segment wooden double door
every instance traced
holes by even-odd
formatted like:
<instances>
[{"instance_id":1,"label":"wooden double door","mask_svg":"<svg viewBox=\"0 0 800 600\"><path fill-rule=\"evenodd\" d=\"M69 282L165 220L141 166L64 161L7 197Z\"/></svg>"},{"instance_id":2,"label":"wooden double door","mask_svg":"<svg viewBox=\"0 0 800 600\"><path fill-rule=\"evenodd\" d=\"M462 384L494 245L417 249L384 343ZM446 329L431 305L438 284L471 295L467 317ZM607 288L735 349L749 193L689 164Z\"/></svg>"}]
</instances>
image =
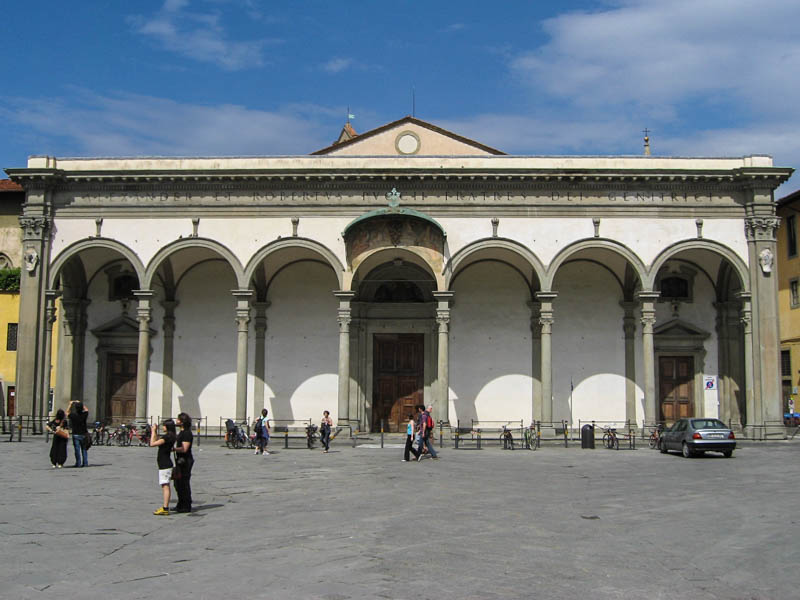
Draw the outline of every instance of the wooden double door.
<instances>
[{"instance_id":1,"label":"wooden double door","mask_svg":"<svg viewBox=\"0 0 800 600\"><path fill-rule=\"evenodd\" d=\"M107 359L107 378L106 417L116 423L123 422L129 423L136 417L137 355L133 354L108 354Z\"/></svg>"},{"instance_id":2,"label":"wooden double door","mask_svg":"<svg viewBox=\"0 0 800 600\"><path fill-rule=\"evenodd\" d=\"M373 396L372 431L380 431L382 421L387 432L404 432L408 416L415 413L414 406L423 403L424 359L424 334L375 334L373 340Z\"/></svg>"},{"instance_id":3,"label":"wooden double door","mask_svg":"<svg viewBox=\"0 0 800 600\"><path fill-rule=\"evenodd\" d=\"M682 356L675 357L663 356L659 358L659 389L660 411L659 420L671 423L681 418L689 418L694 416L693 396L694 386L694 361L692 357Z\"/></svg>"}]
</instances>

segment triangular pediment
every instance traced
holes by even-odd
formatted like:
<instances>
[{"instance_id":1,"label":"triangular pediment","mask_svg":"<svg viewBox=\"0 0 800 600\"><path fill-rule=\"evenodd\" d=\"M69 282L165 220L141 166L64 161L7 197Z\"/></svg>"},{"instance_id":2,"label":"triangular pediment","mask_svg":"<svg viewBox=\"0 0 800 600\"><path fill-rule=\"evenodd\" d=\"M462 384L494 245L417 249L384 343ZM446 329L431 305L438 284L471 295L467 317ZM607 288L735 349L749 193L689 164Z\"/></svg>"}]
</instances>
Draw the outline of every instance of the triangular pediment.
<instances>
[{"instance_id":1,"label":"triangular pediment","mask_svg":"<svg viewBox=\"0 0 800 600\"><path fill-rule=\"evenodd\" d=\"M664 338L692 338L707 339L711 334L685 321L676 318L655 327L653 331L654 335Z\"/></svg>"},{"instance_id":2,"label":"triangular pediment","mask_svg":"<svg viewBox=\"0 0 800 600\"><path fill-rule=\"evenodd\" d=\"M138 337L138 322L132 318L126 315L122 315L110 321L91 330L92 334L99 338L136 337ZM150 331L151 336L156 334L156 330L151 328Z\"/></svg>"},{"instance_id":3,"label":"triangular pediment","mask_svg":"<svg viewBox=\"0 0 800 600\"><path fill-rule=\"evenodd\" d=\"M416 155L455 156L470 156L503 155L503 152L411 116L399 120L360 134L355 134L354 130L346 128L335 143L328 147L312 153L314 155L387 156L412 156Z\"/></svg>"}]
</instances>

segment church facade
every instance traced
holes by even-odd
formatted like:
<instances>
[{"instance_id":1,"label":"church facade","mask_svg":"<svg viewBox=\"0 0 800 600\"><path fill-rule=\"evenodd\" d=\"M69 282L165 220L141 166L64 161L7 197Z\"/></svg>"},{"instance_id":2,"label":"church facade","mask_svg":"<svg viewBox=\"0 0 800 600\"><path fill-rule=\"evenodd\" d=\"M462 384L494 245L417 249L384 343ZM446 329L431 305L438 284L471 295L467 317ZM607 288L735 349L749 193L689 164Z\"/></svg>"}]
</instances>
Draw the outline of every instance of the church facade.
<instances>
[{"instance_id":1,"label":"church facade","mask_svg":"<svg viewBox=\"0 0 800 600\"><path fill-rule=\"evenodd\" d=\"M334 145L307 156L244 158L30 158L27 167L6 170L26 191L17 373L18 412L42 415L51 386L57 408L81 398L96 417L118 420L169 416L183 410L216 426L224 418L250 419L265 406L275 420L317 419L324 409L350 430L397 429L416 403L433 404L435 419L464 427L476 422L629 422L640 426L687 416L716 416L743 427L781 421L777 287L773 266L777 223L773 192L793 171L773 166L771 157L710 158L513 156L408 116L359 136L348 127Z\"/></svg>"}]
</instances>

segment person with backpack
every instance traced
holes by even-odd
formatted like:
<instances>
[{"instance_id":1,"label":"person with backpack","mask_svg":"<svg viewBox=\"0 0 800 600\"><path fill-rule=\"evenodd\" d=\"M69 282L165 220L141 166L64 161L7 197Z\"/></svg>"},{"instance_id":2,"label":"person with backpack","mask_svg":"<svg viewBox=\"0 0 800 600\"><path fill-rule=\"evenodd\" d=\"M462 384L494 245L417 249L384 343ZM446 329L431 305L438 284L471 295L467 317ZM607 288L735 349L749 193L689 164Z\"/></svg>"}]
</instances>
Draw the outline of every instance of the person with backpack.
<instances>
[{"instance_id":1,"label":"person with backpack","mask_svg":"<svg viewBox=\"0 0 800 600\"><path fill-rule=\"evenodd\" d=\"M271 453L266 450L270 436L268 418L267 419L268 410L264 408L261 412L261 416L255 421L254 429L256 436L256 449L254 454L268 455Z\"/></svg>"},{"instance_id":2,"label":"person with backpack","mask_svg":"<svg viewBox=\"0 0 800 600\"><path fill-rule=\"evenodd\" d=\"M420 431L420 453L416 461L421 461L423 456L422 451L424 445L432 459L437 460L438 456L432 444L431 437L435 424L432 417L432 406L429 406L426 410L424 406L420 406L421 412L419 421Z\"/></svg>"}]
</instances>

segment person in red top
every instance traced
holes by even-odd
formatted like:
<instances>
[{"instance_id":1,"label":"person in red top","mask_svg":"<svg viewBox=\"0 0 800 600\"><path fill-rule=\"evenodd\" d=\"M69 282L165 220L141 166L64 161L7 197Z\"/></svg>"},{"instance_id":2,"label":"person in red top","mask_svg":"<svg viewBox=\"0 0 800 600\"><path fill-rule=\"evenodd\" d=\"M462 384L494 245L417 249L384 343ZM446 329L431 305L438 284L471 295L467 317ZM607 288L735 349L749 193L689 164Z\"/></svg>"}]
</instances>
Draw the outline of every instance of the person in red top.
<instances>
[{"instance_id":1,"label":"person in red top","mask_svg":"<svg viewBox=\"0 0 800 600\"><path fill-rule=\"evenodd\" d=\"M421 410L419 421L420 437L420 453L424 445L427 448L428 452L432 459L437 460L438 456L432 444L431 438L432 428L432 419L431 415L432 409L432 405L425 410L424 406L419 406L417 410ZM416 461L421 461L423 454L421 452Z\"/></svg>"}]
</instances>

